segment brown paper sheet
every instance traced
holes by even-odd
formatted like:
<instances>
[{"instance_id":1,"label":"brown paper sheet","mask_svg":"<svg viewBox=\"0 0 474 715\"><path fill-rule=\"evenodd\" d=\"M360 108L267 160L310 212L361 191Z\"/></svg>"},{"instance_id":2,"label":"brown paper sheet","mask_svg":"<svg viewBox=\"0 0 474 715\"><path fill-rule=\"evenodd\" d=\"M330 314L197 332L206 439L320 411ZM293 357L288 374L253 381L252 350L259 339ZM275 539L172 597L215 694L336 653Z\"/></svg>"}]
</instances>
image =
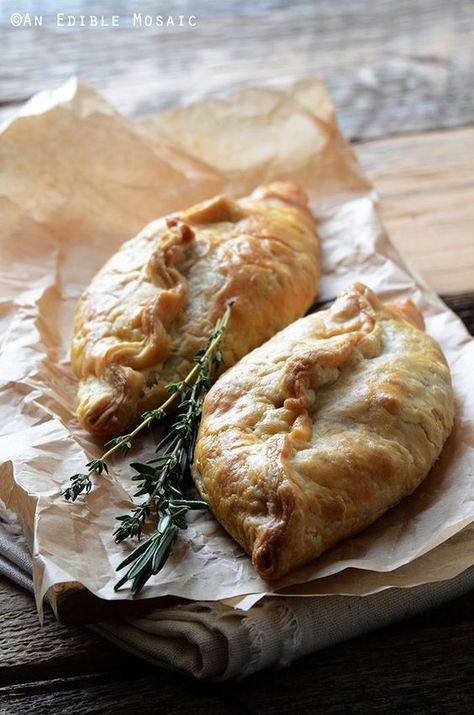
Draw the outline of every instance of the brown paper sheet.
<instances>
[{"instance_id":1,"label":"brown paper sheet","mask_svg":"<svg viewBox=\"0 0 474 715\"><path fill-rule=\"evenodd\" d=\"M129 599L129 590L114 593L115 568L132 546L114 544L115 517L130 507L126 463L116 462L110 478L102 478L90 496L69 505L60 494L60 487L101 448L77 426L74 415L75 385L68 360L73 312L77 298L104 260L126 239L155 217L223 191L242 196L261 182L277 179L298 179L309 194L322 241L323 275L320 299L330 298L354 280L363 280L384 299L412 298L424 312L428 331L441 343L452 369L457 409L456 425L435 468L416 493L359 536L340 545L314 563L285 578L280 585L293 593L368 593L394 585L405 586L451 577L473 564L473 530L465 528L474 520L474 343L460 321L407 266L390 243L378 219L375 193L363 176L350 147L339 134L331 101L321 81L307 79L283 89L246 89L228 97L215 98L149 118L136 125L124 119L91 89L72 80L54 92L38 94L0 133L0 266L2 286L0 321L0 498L20 516L33 549L35 586L38 602L52 584L77 580L102 599ZM254 572L249 559L208 513L194 512L166 568L143 589L140 599L170 594L197 600L233 599L233 604L249 605L269 589ZM151 447L150 437L141 448Z\"/></svg>"}]
</instances>

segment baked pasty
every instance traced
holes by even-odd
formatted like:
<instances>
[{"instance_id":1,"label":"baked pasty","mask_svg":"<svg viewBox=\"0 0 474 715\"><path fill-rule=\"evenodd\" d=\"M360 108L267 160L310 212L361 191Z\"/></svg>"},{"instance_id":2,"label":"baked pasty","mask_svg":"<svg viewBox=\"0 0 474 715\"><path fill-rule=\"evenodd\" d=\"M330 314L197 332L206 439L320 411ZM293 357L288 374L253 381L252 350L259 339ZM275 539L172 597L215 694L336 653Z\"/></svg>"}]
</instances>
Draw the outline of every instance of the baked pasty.
<instances>
[{"instance_id":1,"label":"baked pasty","mask_svg":"<svg viewBox=\"0 0 474 715\"><path fill-rule=\"evenodd\" d=\"M207 395L195 450L194 476L199 491L223 526L251 556L255 569L265 579L275 579L316 557L331 546L368 526L420 484L438 457L453 424L453 397L449 370L438 344L423 332L423 317L411 302L398 306L385 305L363 284L357 284L342 293L330 309L300 319L257 348L217 380Z\"/></svg>"},{"instance_id":2,"label":"baked pasty","mask_svg":"<svg viewBox=\"0 0 474 715\"><path fill-rule=\"evenodd\" d=\"M222 344L224 366L229 366L304 313L313 302L319 284L319 256L314 221L303 192L295 183L277 182L257 189L252 195L237 201L223 195L151 223L136 237L125 243L98 273L80 299L76 311L72 349L72 366L79 379L77 417L84 427L96 435L109 436L121 433L133 425L144 411L158 407L168 396L163 386L183 378L189 371L193 354L203 346L229 301L234 300L231 317Z\"/></svg>"}]
</instances>

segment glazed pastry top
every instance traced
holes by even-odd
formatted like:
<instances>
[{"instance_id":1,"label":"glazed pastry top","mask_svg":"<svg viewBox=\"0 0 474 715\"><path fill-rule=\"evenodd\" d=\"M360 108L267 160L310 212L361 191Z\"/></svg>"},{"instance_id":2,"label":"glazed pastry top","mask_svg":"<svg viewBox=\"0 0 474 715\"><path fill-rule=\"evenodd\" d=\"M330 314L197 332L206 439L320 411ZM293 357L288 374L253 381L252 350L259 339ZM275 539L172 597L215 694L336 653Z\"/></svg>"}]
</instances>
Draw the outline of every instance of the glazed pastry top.
<instances>
[{"instance_id":1,"label":"glazed pastry top","mask_svg":"<svg viewBox=\"0 0 474 715\"><path fill-rule=\"evenodd\" d=\"M336 543L366 527L420 484L437 458L453 424L454 407L449 368L437 343L423 331L423 317L412 303L385 306L365 285L357 284L342 293L330 309L301 318L242 359L237 365L220 377L207 396L195 451L194 477L201 494L224 527L251 554L255 568L263 578L275 579L312 559Z\"/></svg>"},{"instance_id":2,"label":"glazed pastry top","mask_svg":"<svg viewBox=\"0 0 474 715\"><path fill-rule=\"evenodd\" d=\"M77 413L80 423L92 433L102 436L120 434L133 425L144 411L158 407L166 397L165 385L183 378L190 369L193 354L203 346L229 301L234 301L230 322L221 345L226 368L304 313L314 301L319 284L319 255L314 223L303 191L292 182L278 182L257 188L251 196L236 201L226 196L219 196L189 209L155 221L123 246L98 273L80 299L76 312L72 350L72 367L80 379Z\"/></svg>"}]
</instances>

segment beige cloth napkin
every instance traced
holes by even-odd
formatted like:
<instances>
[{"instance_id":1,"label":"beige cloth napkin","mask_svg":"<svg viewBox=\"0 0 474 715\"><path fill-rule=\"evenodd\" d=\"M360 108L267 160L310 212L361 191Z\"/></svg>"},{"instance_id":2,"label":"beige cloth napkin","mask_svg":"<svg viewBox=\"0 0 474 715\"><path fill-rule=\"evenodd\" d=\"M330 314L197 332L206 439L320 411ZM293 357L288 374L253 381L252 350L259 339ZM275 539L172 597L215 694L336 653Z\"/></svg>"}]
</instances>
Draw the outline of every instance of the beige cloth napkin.
<instances>
[{"instance_id":1,"label":"beige cloth napkin","mask_svg":"<svg viewBox=\"0 0 474 715\"><path fill-rule=\"evenodd\" d=\"M449 580L406 589L390 589L365 597L342 596L279 598L267 598L246 611L230 608L218 602L196 602L155 610L146 617L93 625L91 629L124 649L159 666L180 671L201 679L224 680L242 678L267 667L283 667L302 656L416 614L461 595L474 587L474 567ZM19 526L12 515L2 510L0 514L0 573L32 591L31 558Z\"/></svg>"}]
</instances>

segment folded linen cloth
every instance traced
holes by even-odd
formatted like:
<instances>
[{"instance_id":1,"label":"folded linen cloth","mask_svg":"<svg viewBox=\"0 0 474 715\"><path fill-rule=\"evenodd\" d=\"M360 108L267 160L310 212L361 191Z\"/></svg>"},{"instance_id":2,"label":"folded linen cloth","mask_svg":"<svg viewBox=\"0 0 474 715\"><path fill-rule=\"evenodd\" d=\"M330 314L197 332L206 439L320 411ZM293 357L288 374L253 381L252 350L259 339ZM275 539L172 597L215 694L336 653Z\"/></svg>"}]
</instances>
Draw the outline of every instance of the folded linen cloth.
<instances>
[{"instance_id":1,"label":"folded linen cloth","mask_svg":"<svg viewBox=\"0 0 474 715\"><path fill-rule=\"evenodd\" d=\"M406 589L389 589L370 596L275 597L265 599L246 611L237 610L218 602L195 602L155 610L145 617L95 625L90 628L122 648L157 665L186 673L201 679L224 680L242 678L266 667L283 667L302 656L416 614L466 593L474 587L474 567L449 580ZM31 558L19 525L11 515L2 511L0 515L0 572L23 587L33 591Z\"/></svg>"}]
</instances>

